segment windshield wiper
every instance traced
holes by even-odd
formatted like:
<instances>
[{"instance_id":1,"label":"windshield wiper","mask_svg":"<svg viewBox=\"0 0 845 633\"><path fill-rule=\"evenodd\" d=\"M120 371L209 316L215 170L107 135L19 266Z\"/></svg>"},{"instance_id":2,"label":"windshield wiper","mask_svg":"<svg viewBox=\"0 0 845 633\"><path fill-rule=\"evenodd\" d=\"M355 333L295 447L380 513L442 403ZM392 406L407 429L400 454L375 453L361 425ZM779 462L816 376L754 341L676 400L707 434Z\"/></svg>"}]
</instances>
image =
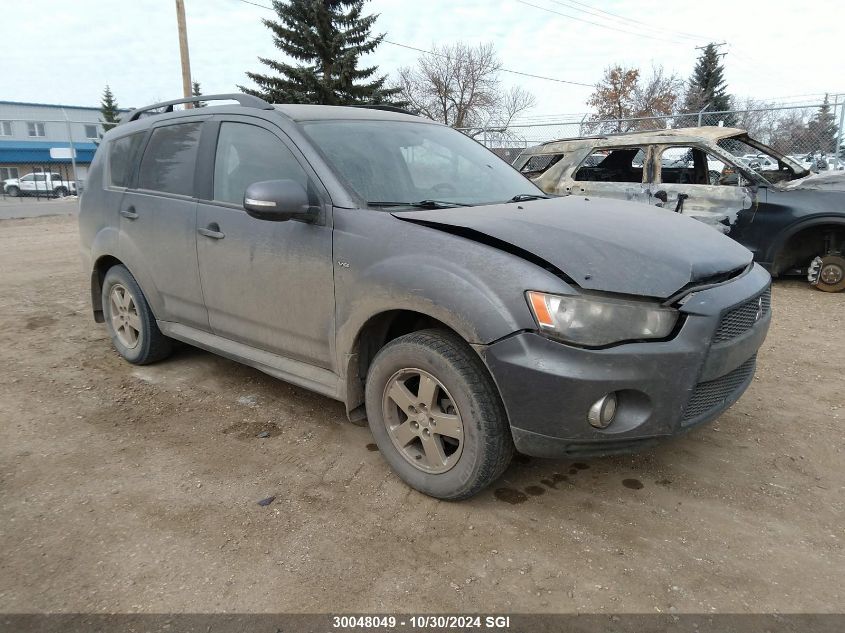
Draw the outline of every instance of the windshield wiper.
<instances>
[{"instance_id":1,"label":"windshield wiper","mask_svg":"<svg viewBox=\"0 0 845 633\"><path fill-rule=\"evenodd\" d=\"M520 202L541 199L547 199L550 197L546 195L536 194L517 194L507 201L510 202Z\"/></svg>"},{"instance_id":2,"label":"windshield wiper","mask_svg":"<svg viewBox=\"0 0 845 633\"><path fill-rule=\"evenodd\" d=\"M444 201L427 199L422 201L412 202L375 201L368 201L367 204L374 207L383 207L406 206L417 208L434 209L472 206L468 204L450 201Z\"/></svg>"}]
</instances>

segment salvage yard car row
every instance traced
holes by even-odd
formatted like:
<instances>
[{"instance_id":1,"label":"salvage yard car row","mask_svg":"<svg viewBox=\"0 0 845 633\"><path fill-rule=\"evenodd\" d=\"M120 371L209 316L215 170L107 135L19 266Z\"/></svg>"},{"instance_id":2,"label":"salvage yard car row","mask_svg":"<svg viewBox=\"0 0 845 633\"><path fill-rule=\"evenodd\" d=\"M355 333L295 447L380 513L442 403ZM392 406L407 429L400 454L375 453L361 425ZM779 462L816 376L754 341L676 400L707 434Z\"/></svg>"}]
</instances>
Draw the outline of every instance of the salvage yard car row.
<instances>
[{"instance_id":1,"label":"salvage yard car row","mask_svg":"<svg viewBox=\"0 0 845 633\"><path fill-rule=\"evenodd\" d=\"M837 292L845 289L845 171L829 171L813 174L799 163L752 139L744 130L720 127L702 127L662 130L552 141L527 149L514 161L514 166L549 194L608 198L653 205L697 219L737 240L754 254L754 259L775 276L797 273L806 275L811 284L822 291Z\"/></svg>"}]
</instances>

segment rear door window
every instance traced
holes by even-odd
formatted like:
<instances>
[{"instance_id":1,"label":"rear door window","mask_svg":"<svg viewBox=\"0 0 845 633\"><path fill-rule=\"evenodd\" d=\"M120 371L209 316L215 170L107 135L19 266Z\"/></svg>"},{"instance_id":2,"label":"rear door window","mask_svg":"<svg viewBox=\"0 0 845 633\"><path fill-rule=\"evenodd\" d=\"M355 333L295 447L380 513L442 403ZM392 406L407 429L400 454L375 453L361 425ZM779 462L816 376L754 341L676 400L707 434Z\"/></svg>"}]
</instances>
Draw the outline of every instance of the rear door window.
<instances>
[{"instance_id":1,"label":"rear door window","mask_svg":"<svg viewBox=\"0 0 845 633\"><path fill-rule=\"evenodd\" d=\"M557 154L540 154L531 156L520 169L520 172L529 177L535 177L543 173L564 157L563 153Z\"/></svg>"},{"instance_id":2,"label":"rear door window","mask_svg":"<svg viewBox=\"0 0 845 633\"><path fill-rule=\"evenodd\" d=\"M140 149L144 136L145 132L140 132L116 139L110 143L108 160L110 177L109 181L112 186L119 187L128 187L132 171L132 167Z\"/></svg>"},{"instance_id":3,"label":"rear door window","mask_svg":"<svg viewBox=\"0 0 845 633\"><path fill-rule=\"evenodd\" d=\"M142 189L189 196L194 192L194 176L198 146L203 122L191 122L164 126L154 129L141 162L138 187Z\"/></svg>"},{"instance_id":4,"label":"rear door window","mask_svg":"<svg viewBox=\"0 0 845 633\"><path fill-rule=\"evenodd\" d=\"M643 166L645 158L645 149L638 147L614 149L606 153L594 153L588 156L574 174L574 181L643 183Z\"/></svg>"}]
</instances>

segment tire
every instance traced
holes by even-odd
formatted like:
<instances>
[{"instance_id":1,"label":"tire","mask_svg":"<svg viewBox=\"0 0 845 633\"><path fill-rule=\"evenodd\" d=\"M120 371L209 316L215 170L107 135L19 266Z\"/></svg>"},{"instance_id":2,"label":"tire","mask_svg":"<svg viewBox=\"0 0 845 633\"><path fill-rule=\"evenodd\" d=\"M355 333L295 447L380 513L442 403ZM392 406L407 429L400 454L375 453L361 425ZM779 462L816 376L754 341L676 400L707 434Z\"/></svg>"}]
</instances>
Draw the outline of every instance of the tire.
<instances>
[{"instance_id":1,"label":"tire","mask_svg":"<svg viewBox=\"0 0 845 633\"><path fill-rule=\"evenodd\" d=\"M68 194L68 190L64 187L57 187L54 191L55 196L58 198L63 198L67 196Z\"/></svg>"},{"instance_id":2,"label":"tire","mask_svg":"<svg viewBox=\"0 0 845 633\"><path fill-rule=\"evenodd\" d=\"M115 265L107 271L104 279L101 296L105 322L115 348L124 359L133 364L142 365L152 363L166 358L172 351L172 340L162 334L156 323L155 318L141 289L129 271L123 265Z\"/></svg>"},{"instance_id":3,"label":"tire","mask_svg":"<svg viewBox=\"0 0 845 633\"><path fill-rule=\"evenodd\" d=\"M7 190L7 194L11 197L19 197L20 195L20 189L16 186L10 186Z\"/></svg>"},{"instance_id":4,"label":"tire","mask_svg":"<svg viewBox=\"0 0 845 633\"><path fill-rule=\"evenodd\" d=\"M510 464L514 448L506 413L497 389L480 358L465 342L452 333L441 330L422 330L395 339L383 347L374 358L367 375L365 399L370 429L382 454L400 478L413 488L427 495L444 500L458 500L473 496L498 478ZM429 389L422 389L424 379ZM400 406L400 400L411 404Z\"/></svg>"},{"instance_id":5,"label":"tire","mask_svg":"<svg viewBox=\"0 0 845 633\"><path fill-rule=\"evenodd\" d=\"M821 291L834 293L845 290L845 257L835 254L829 254L822 257L819 263L817 282L816 280L814 287Z\"/></svg>"}]
</instances>

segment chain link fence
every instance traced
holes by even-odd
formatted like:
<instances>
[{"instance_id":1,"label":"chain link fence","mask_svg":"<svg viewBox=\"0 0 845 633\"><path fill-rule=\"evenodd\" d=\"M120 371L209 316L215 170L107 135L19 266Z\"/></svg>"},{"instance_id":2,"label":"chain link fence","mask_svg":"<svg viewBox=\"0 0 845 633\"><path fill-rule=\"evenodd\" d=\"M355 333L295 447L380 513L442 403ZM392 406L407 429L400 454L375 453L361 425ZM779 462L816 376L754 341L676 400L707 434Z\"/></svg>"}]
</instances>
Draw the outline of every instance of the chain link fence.
<instances>
[{"instance_id":1,"label":"chain link fence","mask_svg":"<svg viewBox=\"0 0 845 633\"><path fill-rule=\"evenodd\" d=\"M460 130L494 151L508 162L513 162L524 148L559 139L685 127L710 126L736 127L747 130L753 138L794 159L807 168L815 172L845 169L845 149L843 135L843 116L845 112L845 95L840 95L833 102L797 105L755 107L742 110L711 112L706 109L696 113L683 113L661 116L600 120L596 120L587 115L554 121L515 123L506 127L466 128Z\"/></svg>"}]
</instances>

